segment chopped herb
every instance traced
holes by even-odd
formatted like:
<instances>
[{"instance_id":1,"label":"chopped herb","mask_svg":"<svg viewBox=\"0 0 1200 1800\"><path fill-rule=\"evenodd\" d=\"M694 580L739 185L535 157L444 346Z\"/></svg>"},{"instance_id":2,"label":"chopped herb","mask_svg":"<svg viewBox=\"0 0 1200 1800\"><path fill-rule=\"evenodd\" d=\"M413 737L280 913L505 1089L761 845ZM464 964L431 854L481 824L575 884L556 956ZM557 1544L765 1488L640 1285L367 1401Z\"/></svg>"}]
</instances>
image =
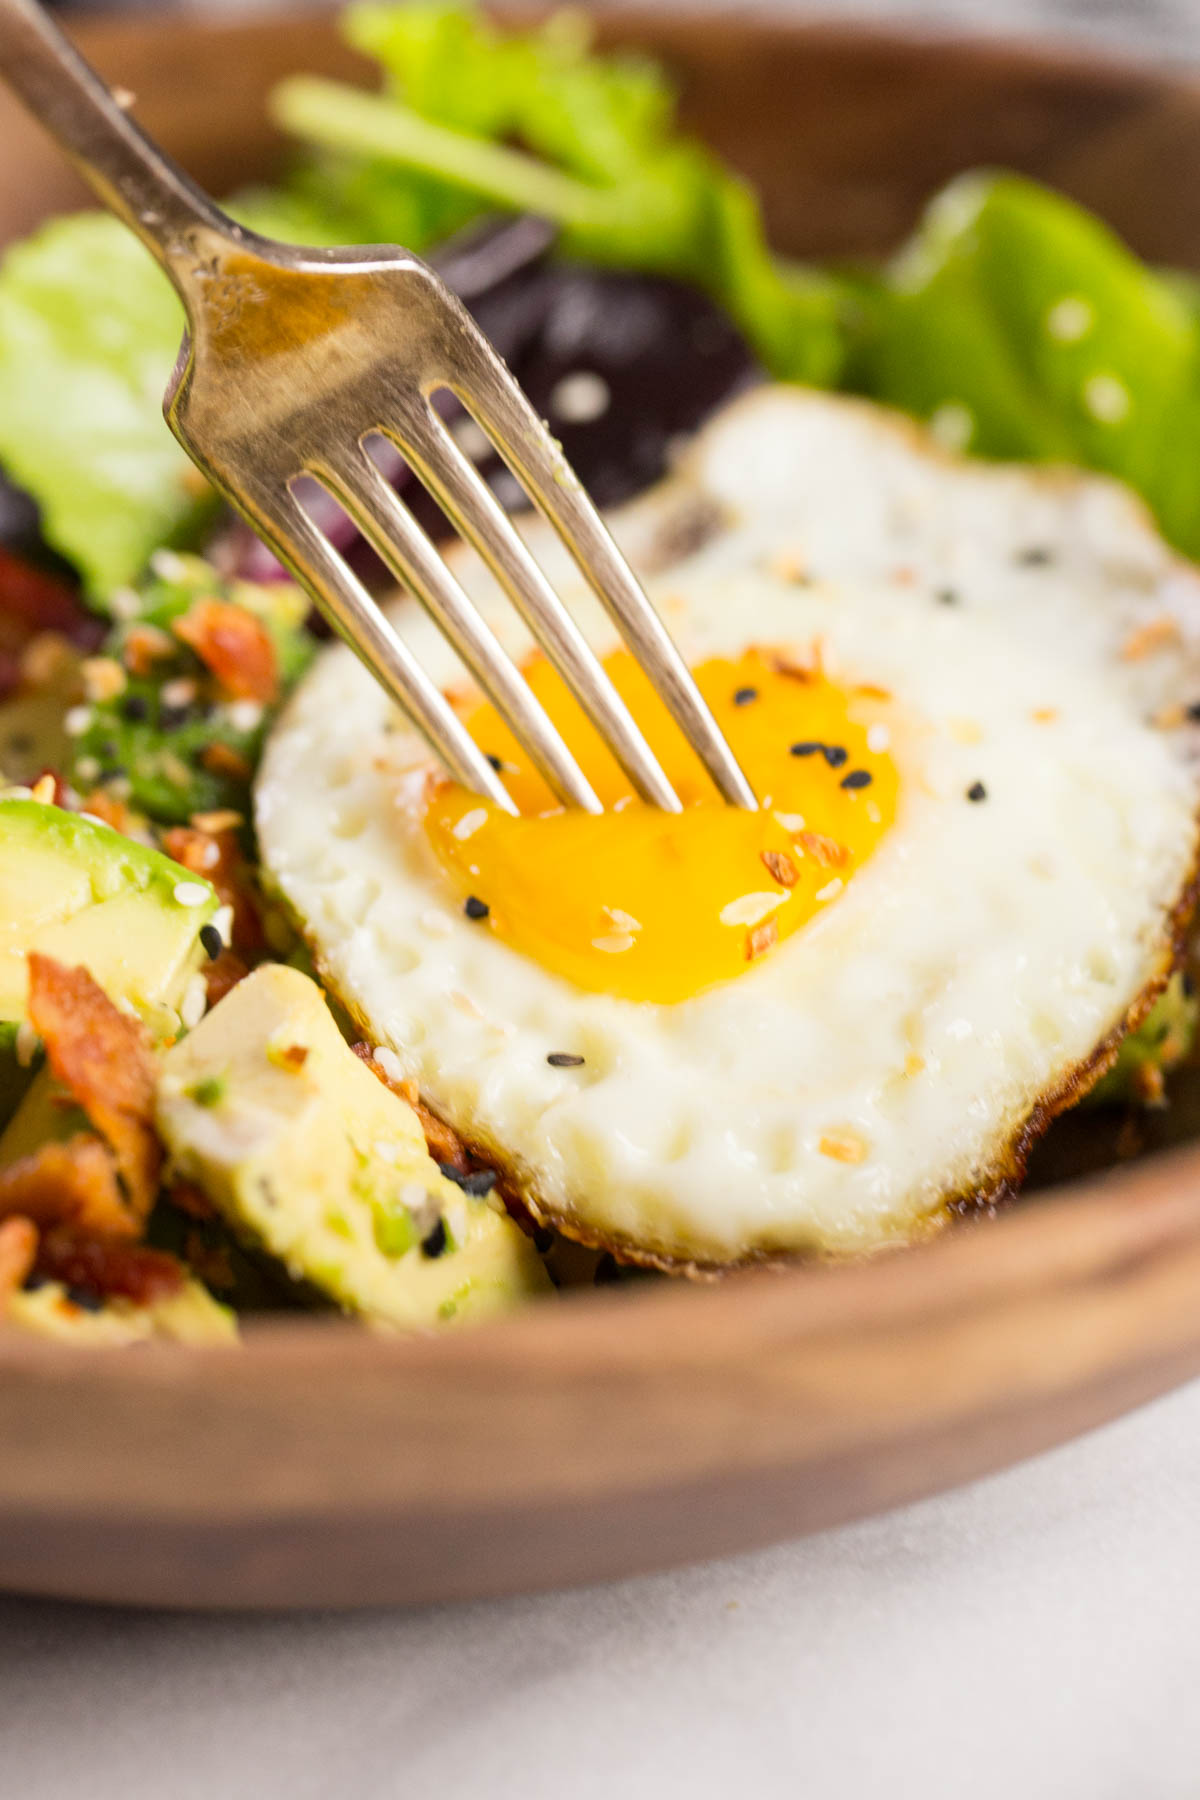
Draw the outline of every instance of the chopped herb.
<instances>
[{"instance_id":1,"label":"chopped herb","mask_svg":"<svg viewBox=\"0 0 1200 1800\"><path fill-rule=\"evenodd\" d=\"M966 797L972 802L983 802L987 797L987 789L981 781L976 781L968 788Z\"/></svg>"},{"instance_id":2,"label":"chopped herb","mask_svg":"<svg viewBox=\"0 0 1200 1800\"><path fill-rule=\"evenodd\" d=\"M935 590L934 597L940 604L948 606L958 605L961 597L959 590L949 585Z\"/></svg>"},{"instance_id":3,"label":"chopped herb","mask_svg":"<svg viewBox=\"0 0 1200 1800\"><path fill-rule=\"evenodd\" d=\"M227 1090L227 1082L224 1076L209 1076L201 1079L187 1090L187 1097L197 1105L206 1108L213 1108L220 1104Z\"/></svg>"},{"instance_id":4,"label":"chopped herb","mask_svg":"<svg viewBox=\"0 0 1200 1800\"><path fill-rule=\"evenodd\" d=\"M490 910L488 904L472 894L466 898L463 909L466 916L473 921L479 921L488 917Z\"/></svg>"}]
</instances>

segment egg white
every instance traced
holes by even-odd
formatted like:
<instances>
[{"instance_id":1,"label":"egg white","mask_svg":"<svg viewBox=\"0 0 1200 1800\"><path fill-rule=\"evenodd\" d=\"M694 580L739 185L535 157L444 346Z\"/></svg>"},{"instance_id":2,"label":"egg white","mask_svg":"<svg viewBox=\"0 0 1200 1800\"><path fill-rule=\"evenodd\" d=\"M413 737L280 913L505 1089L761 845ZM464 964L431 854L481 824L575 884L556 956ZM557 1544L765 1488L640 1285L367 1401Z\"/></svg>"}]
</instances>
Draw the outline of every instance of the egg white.
<instances>
[{"instance_id":1,"label":"egg white","mask_svg":"<svg viewBox=\"0 0 1200 1800\"><path fill-rule=\"evenodd\" d=\"M773 387L735 402L698 437L675 479L611 520L690 661L762 645L808 652L818 639L831 673L892 692L877 704L902 775L899 813L877 851L826 911L738 979L671 1006L579 991L463 917L408 806L429 757L346 649L325 651L274 729L257 787L257 820L265 866L303 926L324 975L375 1042L389 1045L436 1112L501 1164L539 1218L651 1262L713 1266L799 1252L852 1253L915 1237L943 1219L954 1199L990 1196L1017 1176L1030 1138L1105 1066L1123 1029L1145 1009L1171 964L1196 860L1197 734L1182 709L1200 695L1200 576L1169 553L1125 490L1096 477L954 461L900 420L860 403ZM528 539L600 651L614 636L545 528L534 525ZM464 685L451 651L410 602L394 615L421 660L443 687ZM528 639L486 576L462 558L460 571L506 645L521 653ZM550 1067L553 1051L584 1055L580 1068Z\"/></svg>"}]
</instances>

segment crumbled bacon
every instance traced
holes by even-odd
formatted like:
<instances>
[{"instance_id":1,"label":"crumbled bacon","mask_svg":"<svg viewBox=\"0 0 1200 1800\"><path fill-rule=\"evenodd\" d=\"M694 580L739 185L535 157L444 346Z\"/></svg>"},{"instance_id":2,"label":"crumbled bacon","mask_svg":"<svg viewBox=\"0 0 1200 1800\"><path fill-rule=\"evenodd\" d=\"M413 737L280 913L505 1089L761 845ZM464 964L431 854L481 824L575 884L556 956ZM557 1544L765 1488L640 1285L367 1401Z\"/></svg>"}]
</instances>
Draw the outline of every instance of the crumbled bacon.
<instances>
[{"instance_id":1,"label":"crumbled bacon","mask_svg":"<svg viewBox=\"0 0 1200 1800\"><path fill-rule=\"evenodd\" d=\"M146 1218L156 1194L162 1153L154 1127L155 1069L148 1037L140 1022L119 1011L85 967L69 968L35 951L29 955L29 1021L44 1044L53 1076L72 1093L95 1126L111 1146L134 1215L139 1220Z\"/></svg>"},{"instance_id":2,"label":"crumbled bacon","mask_svg":"<svg viewBox=\"0 0 1200 1800\"><path fill-rule=\"evenodd\" d=\"M207 964L203 971L207 1003L210 1010L249 973L248 965L237 953L229 949L223 949L218 956Z\"/></svg>"},{"instance_id":3,"label":"crumbled bacon","mask_svg":"<svg viewBox=\"0 0 1200 1800\"><path fill-rule=\"evenodd\" d=\"M849 850L833 838L813 831L803 830L797 834L796 845L803 853L810 855L823 869L843 868L849 861Z\"/></svg>"},{"instance_id":4,"label":"crumbled bacon","mask_svg":"<svg viewBox=\"0 0 1200 1800\"><path fill-rule=\"evenodd\" d=\"M121 650L121 657L127 670L135 676L144 677L151 673L155 663L172 654L173 646L168 634L156 626L140 623L131 626L125 634Z\"/></svg>"},{"instance_id":5,"label":"crumbled bacon","mask_svg":"<svg viewBox=\"0 0 1200 1800\"><path fill-rule=\"evenodd\" d=\"M107 1298L119 1298L144 1307L177 1294L184 1285L185 1272L178 1260L169 1253L139 1244L124 1243L75 1232L66 1227L58 1227L42 1234L35 1266L38 1273L72 1288Z\"/></svg>"},{"instance_id":6,"label":"crumbled bacon","mask_svg":"<svg viewBox=\"0 0 1200 1800\"><path fill-rule=\"evenodd\" d=\"M457 1173L467 1173L471 1167L471 1159L462 1141L450 1126L433 1114L420 1100L415 1083L408 1080L397 1081L388 1075L375 1058L370 1044L359 1041L352 1046L353 1051L386 1087L413 1108L421 1126L429 1154L440 1165L450 1165Z\"/></svg>"},{"instance_id":7,"label":"crumbled bacon","mask_svg":"<svg viewBox=\"0 0 1200 1800\"><path fill-rule=\"evenodd\" d=\"M775 919L770 919L750 930L747 935L745 949L745 960L750 961L756 960L774 947L778 940L778 927Z\"/></svg>"},{"instance_id":8,"label":"crumbled bacon","mask_svg":"<svg viewBox=\"0 0 1200 1800\"><path fill-rule=\"evenodd\" d=\"M212 597L198 599L173 626L176 636L194 651L228 696L269 704L277 697L279 684L278 666L273 642L262 621L244 607Z\"/></svg>"},{"instance_id":9,"label":"crumbled bacon","mask_svg":"<svg viewBox=\"0 0 1200 1800\"><path fill-rule=\"evenodd\" d=\"M251 884L251 875L234 830L224 830L215 834L198 830L191 825L170 828L163 840L166 853L183 867L210 880L222 902L233 910L232 947L241 954L253 956L267 948L261 919Z\"/></svg>"},{"instance_id":10,"label":"crumbled bacon","mask_svg":"<svg viewBox=\"0 0 1200 1800\"><path fill-rule=\"evenodd\" d=\"M780 885L789 889L795 886L798 878L798 872L790 857L785 853L768 849L761 852L761 860L774 880Z\"/></svg>"},{"instance_id":11,"label":"crumbled bacon","mask_svg":"<svg viewBox=\"0 0 1200 1800\"><path fill-rule=\"evenodd\" d=\"M0 1223L0 1312L11 1294L20 1288L33 1267L38 1245L38 1232L32 1221L22 1216L13 1216Z\"/></svg>"},{"instance_id":12,"label":"crumbled bacon","mask_svg":"<svg viewBox=\"0 0 1200 1800\"><path fill-rule=\"evenodd\" d=\"M121 1240L136 1237L139 1225L121 1193L117 1179L117 1165L111 1150L91 1134L81 1133L64 1142L50 1142L0 1171L0 1218L23 1217L44 1228L65 1224L88 1233Z\"/></svg>"},{"instance_id":13,"label":"crumbled bacon","mask_svg":"<svg viewBox=\"0 0 1200 1800\"><path fill-rule=\"evenodd\" d=\"M237 781L247 781L253 772L250 764L244 756L227 744L217 741L207 744L200 752L199 760L208 772Z\"/></svg>"}]
</instances>

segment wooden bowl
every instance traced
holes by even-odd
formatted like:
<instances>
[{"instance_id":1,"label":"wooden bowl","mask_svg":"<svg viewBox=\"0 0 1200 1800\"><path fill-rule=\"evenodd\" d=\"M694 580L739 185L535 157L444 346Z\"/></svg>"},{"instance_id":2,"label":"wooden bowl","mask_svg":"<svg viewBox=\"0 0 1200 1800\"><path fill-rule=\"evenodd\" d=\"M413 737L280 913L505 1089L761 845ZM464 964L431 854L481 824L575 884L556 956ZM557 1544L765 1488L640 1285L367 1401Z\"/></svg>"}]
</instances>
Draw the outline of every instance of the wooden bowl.
<instances>
[{"instance_id":1,"label":"wooden bowl","mask_svg":"<svg viewBox=\"0 0 1200 1800\"><path fill-rule=\"evenodd\" d=\"M602 1578L764 1543L895 1504L1001 1466L1108 1418L1200 1370L1200 1149L1187 1145L951 1231L933 1246L859 1267L737 1277L718 1287L655 1284L567 1299L474 1331L414 1343L382 1341L345 1325L314 1322L252 1326L241 1351L198 1353L168 1346L82 1355L6 1336L0 1343L0 1585L43 1593L188 1606L356 1605L462 1597ZM822 256L886 248L900 237L931 190L964 166L1002 163L1045 177L1105 214L1146 256L1187 265L1200 253L1200 92L1185 80L1070 52L846 26L624 16L609 33L662 54L682 76L688 120L759 182L779 245ZM145 123L216 192L268 171L280 147L264 121L263 94L281 74L306 68L353 74L358 66L322 18L242 24L102 23L80 35L105 74L142 96ZM0 238L80 196L71 176L25 118L0 99ZM1083 1130L1085 1155L1108 1155L1095 1125ZM1172 1114L1174 1130L1189 1130L1200 1106Z\"/></svg>"}]
</instances>

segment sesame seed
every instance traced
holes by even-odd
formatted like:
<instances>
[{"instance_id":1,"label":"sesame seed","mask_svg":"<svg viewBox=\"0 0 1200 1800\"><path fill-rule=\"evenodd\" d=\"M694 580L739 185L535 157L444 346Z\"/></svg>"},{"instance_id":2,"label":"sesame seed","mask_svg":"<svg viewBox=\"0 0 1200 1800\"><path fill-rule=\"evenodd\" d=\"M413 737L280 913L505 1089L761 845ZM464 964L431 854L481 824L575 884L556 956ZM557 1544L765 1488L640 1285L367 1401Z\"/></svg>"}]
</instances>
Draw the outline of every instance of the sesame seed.
<instances>
[{"instance_id":1,"label":"sesame seed","mask_svg":"<svg viewBox=\"0 0 1200 1800\"><path fill-rule=\"evenodd\" d=\"M890 728L884 723L876 722L869 727L866 736L867 746L870 751L877 754L884 752L889 748L891 740Z\"/></svg>"},{"instance_id":2,"label":"sesame seed","mask_svg":"<svg viewBox=\"0 0 1200 1800\"><path fill-rule=\"evenodd\" d=\"M75 771L78 778L85 783L91 783L98 779L100 772L100 764L98 759L92 756L82 756L77 759L75 765Z\"/></svg>"},{"instance_id":3,"label":"sesame seed","mask_svg":"<svg viewBox=\"0 0 1200 1800\"><path fill-rule=\"evenodd\" d=\"M1130 412L1132 403L1130 392L1124 382L1110 373L1097 373L1086 381L1083 388L1083 404L1088 413L1099 423L1113 425L1122 423Z\"/></svg>"},{"instance_id":4,"label":"sesame seed","mask_svg":"<svg viewBox=\"0 0 1200 1800\"><path fill-rule=\"evenodd\" d=\"M821 750L830 769L836 769L844 765L848 758L848 752L843 746L835 745L824 745Z\"/></svg>"},{"instance_id":5,"label":"sesame seed","mask_svg":"<svg viewBox=\"0 0 1200 1800\"><path fill-rule=\"evenodd\" d=\"M210 898L211 890L205 883L182 881L175 885L173 892L175 900L182 906L192 907L204 904Z\"/></svg>"},{"instance_id":6,"label":"sesame seed","mask_svg":"<svg viewBox=\"0 0 1200 1800\"><path fill-rule=\"evenodd\" d=\"M494 753L486 753L486 759L494 771L501 772L504 766L502 759Z\"/></svg>"},{"instance_id":7,"label":"sesame seed","mask_svg":"<svg viewBox=\"0 0 1200 1800\"><path fill-rule=\"evenodd\" d=\"M1014 559L1019 566L1030 568L1051 566L1056 561L1054 552L1049 546L1033 545L1018 551Z\"/></svg>"},{"instance_id":8,"label":"sesame seed","mask_svg":"<svg viewBox=\"0 0 1200 1800\"><path fill-rule=\"evenodd\" d=\"M229 704L226 710L230 725L238 732L250 732L256 730L263 718L264 708L261 703L247 699L240 699Z\"/></svg>"},{"instance_id":9,"label":"sesame seed","mask_svg":"<svg viewBox=\"0 0 1200 1800\"><path fill-rule=\"evenodd\" d=\"M950 606L956 605L960 602L961 596L959 590L950 586L945 586L935 590L934 597L939 604Z\"/></svg>"},{"instance_id":10,"label":"sesame seed","mask_svg":"<svg viewBox=\"0 0 1200 1800\"><path fill-rule=\"evenodd\" d=\"M458 841L463 841L470 837L487 822L487 814L484 808L475 808L463 815L452 829L452 834Z\"/></svg>"},{"instance_id":11,"label":"sesame seed","mask_svg":"<svg viewBox=\"0 0 1200 1800\"><path fill-rule=\"evenodd\" d=\"M604 415L611 403L611 394L608 384L603 378L591 371L577 371L562 378L556 383L549 396L549 408L552 415L566 423L582 424L590 423Z\"/></svg>"},{"instance_id":12,"label":"sesame seed","mask_svg":"<svg viewBox=\"0 0 1200 1800\"><path fill-rule=\"evenodd\" d=\"M179 677L164 684L161 691L162 702L165 707L172 710L188 708L197 697L197 682L189 677Z\"/></svg>"},{"instance_id":13,"label":"sesame seed","mask_svg":"<svg viewBox=\"0 0 1200 1800\"><path fill-rule=\"evenodd\" d=\"M63 729L68 737L77 737L83 735L89 728L93 719L92 709L84 704L69 708L63 719Z\"/></svg>"},{"instance_id":14,"label":"sesame seed","mask_svg":"<svg viewBox=\"0 0 1200 1800\"><path fill-rule=\"evenodd\" d=\"M1045 328L1049 336L1059 343L1076 343L1086 336L1093 326L1095 318L1094 309L1089 301L1079 296L1065 296L1050 307L1045 318Z\"/></svg>"},{"instance_id":15,"label":"sesame seed","mask_svg":"<svg viewBox=\"0 0 1200 1800\"><path fill-rule=\"evenodd\" d=\"M189 1029L195 1028L203 1017L207 1007L207 992L205 980L202 974L196 973L189 980L180 1005L180 1019L183 1025Z\"/></svg>"},{"instance_id":16,"label":"sesame seed","mask_svg":"<svg viewBox=\"0 0 1200 1800\"><path fill-rule=\"evenodd\" d=\"M471 1197L482 1198L491 1192L497 1181L497 1172L492 1169L482 1169L466 1172L460 1171L451 1163L439 1163L440 1173Z\"/></svg>"},{"instance_id":17,"label":"sesame seed","mask_svg":"<svg viewBox=\"0 0 1200 1800\"><path fill-rule=\"evenodd\" d=\"M159 549L154 552L149 560L150 571L159 579L166 582L179 582L187 575L188 567L184 559L174 552L166 549Z\"/></svg>"},{"instance_id":18,"label":"sesame seed","mask_svg":"<svg viewBox=\"0 0 1200 1800\"><path fill-rule=\"evenodd\" d=\"M440 1217L421 1243L421 1251L423 1256L431 1260L440 1257L446 1250L448 1241L444 1220Z\"/></svg>"},{"instance_id":19,"label":"sesame seed","mask_svg":"<svg viewBox=\"0 0 1200 1800\"><path fill-rule=\"evenodd\" d=\"M816 892L815 898L819 901L824 902L832 899L842 890L844 883L840 877L836 877Z\"/></svg>"},{"instance_id":20,"label":"sesame seed","mask_svg":"<svg viewBox=\"0 0 1200 1800\"><path fill-rule=\"evenodd\" d=\"M147 699L143 695L135 694L128 696L122 703L121 711L124 718L130 722L142 722L147 719L149 710Z\"/></svg>"},{"instance_id":21,"label":"sesame seed","mask_svg":"<svg viewBox=\"0 0 1200 1800\"><path fill-rule=\"evenodd\" d=\"M200 927L199 938L200 942L210 960L216 960L220 955L224 947L222 936L214 923L209 922Z\"/></svg>"},{"instance_id":22,"label":"sesame seed","mask_svg":"<svg viewBox=\"0 0 1200 1800\"><path fill-rule=\"evenodd\" d=\"M931 435L942 448L954 452L966 450L975 432L975 418L970 408L960 401L948 401L937 407L931 415L928 422Z\"/></svg>"},{"instance_id":23,"label":"sesame seed","mask_svg":"<svg viewBox=\"0 0 1200 1800\"><path fill-rule=\"evenodd\" d=\"M479 921L488 917L490 910L488 904L472 894L466 898L463 909L466 916L473 921Z\"/></svg>"},{"instance_id":24,"label":"sesame seed","mask_svg":"<svg viewBox=\"0 0 1200 1800\"><path fill-rule=\"evenodd\" d=\"M754 701L758 696L758 689L751 686L737 688L733 696L735 706L742 707Z\"/></svg>"},{"instance_id":25,"label":"sesame seed","mask_svg":"<svg viewBox=\"0 0 1200 1800\"><path fill-rule=\"evenodd\" d=\"M985 785L980 781L976 781L967 789L966 796L969 801L977 803L984 801L987 797L987 791Z\"/></svg>"},{"instance_id":26,"label":"sesame seed","mask_svg":"<svg viewBox=\"0 0 1200 1800\"><path fill-rule=\"evenodd\" d=\"M825 746L818 741L805 740L794 743L789 747L789 754L795 757L806 757L818 753L825 753Z\"/></svg>"},{"instance_id":27,"label":"sesame seed","mask_svg":"<svg viewBox=\"0 0 1200 1800\"><path fill-rule=\"evenodd\" d=\"M866 788L872 781L872 775L868 771L861 769L855 769L846 775L839 784L841 788L852 791Z\"/></svg>"},{"instance_id":28,"label":"sesame seed","mask_svg":"<svg viewBox=\"0 0 1200 1800\"><path fill-rule=\"evenodd\" d=\"M581 1055L563 1052L554 1052L547 1055L546 1060L550 1066L558 1068L567 1068L583 1066L586 1059Z\"/></svg>"}]
</instances>

